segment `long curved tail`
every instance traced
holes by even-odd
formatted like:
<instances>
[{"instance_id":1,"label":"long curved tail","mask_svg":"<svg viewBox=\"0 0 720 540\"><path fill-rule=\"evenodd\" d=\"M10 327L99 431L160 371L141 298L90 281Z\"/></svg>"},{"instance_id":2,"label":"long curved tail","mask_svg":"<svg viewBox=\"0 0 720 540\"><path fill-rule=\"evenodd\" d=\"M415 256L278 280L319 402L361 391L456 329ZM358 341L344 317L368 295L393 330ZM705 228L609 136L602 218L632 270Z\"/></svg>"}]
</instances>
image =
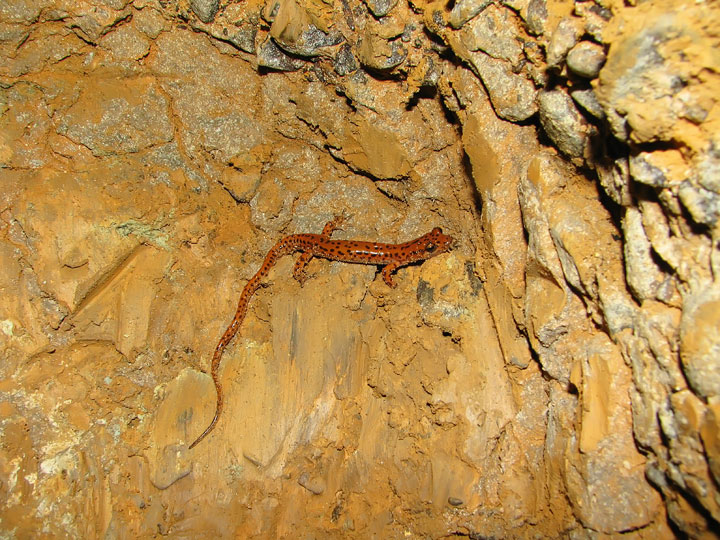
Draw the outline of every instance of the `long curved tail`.
<instances>
[{"instance_id":1,"label":"long curved tail","mask_svg":"<svg viewBox=\"0 0 720 540\"><path fill-rule=\"evenodd\" d=\"M248 281L241 294L235 314L232 321L225 331L214 351L211 367L211 373L216 390L217 398L215 415L206 429L188 448L191 449L201 442L216 426L223 408L224 401L223 392L218 373L223 353L228 344L238 332L247 312L251 298L260 285L261 281L268 273L279 257L295 251L295 244L286 237L277 243L268 253L263 264L256 274Z\"/></svg>"}]
</instances>

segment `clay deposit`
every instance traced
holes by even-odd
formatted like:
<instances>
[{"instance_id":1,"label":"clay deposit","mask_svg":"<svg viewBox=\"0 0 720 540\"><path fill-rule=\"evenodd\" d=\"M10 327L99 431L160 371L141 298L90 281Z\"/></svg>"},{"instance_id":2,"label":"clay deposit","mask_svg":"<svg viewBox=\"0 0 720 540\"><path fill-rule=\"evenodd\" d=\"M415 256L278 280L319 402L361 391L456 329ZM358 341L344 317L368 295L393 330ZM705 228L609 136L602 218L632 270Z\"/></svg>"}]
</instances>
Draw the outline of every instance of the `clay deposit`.
<instances>
[{"instance_id":1,"label":"clay deposit","mask_svg":"<svg viewBox=\"0 0 720 540\"><path fill-rule=\"evenodd\" d=\"M3 0L0 7L0 532L2 538L620 538L718 538L720 510L720 8L709 0L526 0L266 0ZM240 331L226 350L220 372L226 407L216 429L191 451L188 446L209 423L216 403L209 361L245 286L279 238L292 233L319 232L327 221L343 213L348 219L334 238L399 243L440 227L457 240L454 250L397 271L390 289L374 267L313 259L302 287L292 276L294 257L281 258L254 297Z\"/></svg>"}]
</instances>

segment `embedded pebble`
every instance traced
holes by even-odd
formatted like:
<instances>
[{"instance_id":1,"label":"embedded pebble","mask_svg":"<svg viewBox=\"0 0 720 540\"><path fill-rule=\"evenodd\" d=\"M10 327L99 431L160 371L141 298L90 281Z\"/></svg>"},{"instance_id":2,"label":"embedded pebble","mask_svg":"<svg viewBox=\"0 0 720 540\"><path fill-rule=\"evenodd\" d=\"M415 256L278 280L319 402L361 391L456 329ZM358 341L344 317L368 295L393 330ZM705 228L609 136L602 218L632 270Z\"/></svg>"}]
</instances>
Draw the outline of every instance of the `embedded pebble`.
<instances>
[{"instance_id":1,"label":"embedded pebble","mask_svg":"<svg viewBox=\"0 0 720 540\"><path fill-rule=\"evenodd\" d=\"M536 91L533 83L523 76L513 73L512 67L508 62L492 58L481 52L477 52L470 57L470 61L486 88L496 113L502 118L511 121L521 121L525 120L537 112Z\"/></svg>"},{"instance_id":2,"label":"embedded pebble","mask_svg":"<svg viewBox=\"0 0 720 540\"><path fill-rule=\"evenodd\" d=\"M382 17L388 14L397 4L399 0L364 0L365 3L374 16L378 17Z\"/></svg>"},{"instance_id":3,"label":"embedded pebble","mask_svg":"<svg viewBox=\"0 0 720 540\"><path fill-rule=\"evenodd\" d=\"M448 21L452 28L458 29L482 12L485 8L491 4L491 0L458 0L453 7L450 13Z\"/></svg>"},{"instance_id":4,"label":"embedded pebble","mask_svg":"<svg viewBox=\"0 0 720 540\"><path fill-rule=\"evenodd\" d=\"M327 52L327 47L333 47L341 43L344 40L340 34L327 34L312 24L308 24L299 35L289 38L284 29L277 30L274 23L271 29L271 33L277 45L290 54L306 57L315 57Z\"/></svg>"},{"instance_id":5,"label":"embedded pebble","mask_svg":"<svg viewBox=\"0 0 720 540\"><path fill-rule=\"evenodd\" d=\"M495 58L506 60L518 65L523 56L523 48L516 38L520 31L520 24L518 18L509 9L491 6L462 28L460 40L471 51L481 50Z\"/></svg>"},{"instance_id":6,"label":"embedded pebble","mask_svg":"<svg viewBox=\"0 0 720 540\"><path fill-rule=\"evenodd\" d=\"M548 13L546 0L530 0L526 12L525 19L530 33L536 35L543 35L545 32L545 28L548 18Z\"/></svg>"},{"instance_id":7,"label":"embedded pebble","mask_svg":"<svg viewBox=\"0 0 720 540\"><path fill-rule=\"evenodd\" d=\"M689 212L695 222L712 228L717 224L720 217L720 195L704 188L700 186L696 186L687 180L682 182L678 191L679 198L683 205Z\"/></svg>"},{"instance_id":8,"label":"embedded pebble","mask_svg":"<svg viewBox=\"0 0 720 540\"><path fill-rule=\"evenodd\" d=\"M554 90L549 92L542 92L539 96L539 110L541 123L546 133L562 153L570 157L583 157L587 137L586 132L586 122L574 105L569 95L564 90Z\"/></svg>"},{"instance_id":9,"label":"embedded pebble","mask_svg":"<svg viewBox=\"0 0 720 540\"><path fill-rule=\"evenodd\" d=\"M345 76L358 70L360 66L352 51L351 47L347 44L345 44L340 49L337 55L336 55L333 67L336 73L341 76Z\"/></svg>"},{"instance_id":10,"label":"embedded pebble","mask_svg":"<svg viewBox=\"0 0 720 540\"><path fill-rule=\"evenodd\" d=\"M326 482L322 478L314 477L310 477L309 473L305 472L306 473L302 473L298 480L299 485L300 485L315 495L319 495L323 493L326 489Z\"/></svg>"},{"instance_id":11,"label":"embedded pebble","mask_svg":"<svg viewBox=\"0 0 720 540\"><path fill-rule=\"evenodd\" d=\"M568 68L574 73L580 76L591 79L597 77L606 60L606 56L603 48L601 45L587 41L581 41L568 52L567 59Z\"/></svg>"},{"instance_id":12,"label":"embedded pebble","mask_svg":"<svg viewBox=\"0 0 720 540\"><path fill-rule=\"evenodd\" d=\"M697 394L704 398L720 395L720 331L720 289L712 284L686 298L683 307L683 313L680 329L680 356L682 363L682 367L690 385Z\"/></svg>"},{"instance_id":13,"label":"embedded pebble","mask_svg":"<svg viewBox=\"0 0 720 540\"><path fill-rule=\"evenodd\" d=\"M229 41L238 48L243 51L252 54L256 53L255 42L257 32L257 28L255 25L248 23L240 26L237 31L229 36Z\"/></svg>"},{"instance_id":14,"label":"embedded pebble","mask_svg":"<svg viewBox=\"0 0 720 540\"><path fill-rule=\"evenodd\" d=\"M560 21L555 32L551 36L550 41L547 47L547 63L549 68L556 68L560 66L565 59L568 53L577 43L579 38L582 33L581 21L575 18L566 17Z\"/></svg>"},{"instance_id":15,"label":"embedded pebble","mask_svg":"<svg viewBox=\"0 0 720 540\"><path fill-rule=\"evenodd\" d=\"M258 66L272 69L280 71L298 71L304 64L304 62L292 58L287 55L276 45L270 37L259 47L257 52Z\"/></svg>"},{"instance_id":16,"label":"embedded pebble","mask_svg":"<svg viewBox=\"0 0 720 540\"><path fill-rule=\"evenodd\" d=\"M629 171L634 180L640 183L657 188L668 187L669 182L662 170L650 162L652 158L652 153L644 152L640 152L629 157Z\"/></svg>"},{"instance_id":17,"label":"embedded pebble","mask_svg":"<svg viewBox=\"0 0 720 540\"><path fill-rule=\"evenodd\" d=\"M582 17L584 25L584 31L588 34L595 40L600 43L606 42L604 32L608 22L612 17L612 11L593 2L576 2L574 11L576 15Z\"/></svg>"},{"instance_id":18,"label":"embedded pebble","mask_svg":"<svg viewBox=\"0 0 720 540\"><path fill-rule=\"evenodd\" d=\"M357 50L358 58L363 65L369 68L380 71L390 71L402 63L407 56L407 51L400 41L389 41L374 34L366 34L365 38L360 43Z\"/></svg>"},{"instance_id":19,"label":"embedded pebble","mask_svg":"<svg viewBox=\"0 0 720 540\"><path fill-rule=\"evenodd\" d=\"M219 9L219 0L190 0L190 7L197 17L204 23L209 23L213 21Z\"/></svg>"},{"instance_id":20,"label":"embedded pebble","mask_svg":"<svg viewBox=\"0 0 720 540\"><path fill-rule=\"evenodd\" d=\"M576 90L571 92L570 94L573 100L584 110L597 119L602 119L604 116L604 112L593 90L591 89L587 89L583 90Z\"/></svg>"}]
</instances>

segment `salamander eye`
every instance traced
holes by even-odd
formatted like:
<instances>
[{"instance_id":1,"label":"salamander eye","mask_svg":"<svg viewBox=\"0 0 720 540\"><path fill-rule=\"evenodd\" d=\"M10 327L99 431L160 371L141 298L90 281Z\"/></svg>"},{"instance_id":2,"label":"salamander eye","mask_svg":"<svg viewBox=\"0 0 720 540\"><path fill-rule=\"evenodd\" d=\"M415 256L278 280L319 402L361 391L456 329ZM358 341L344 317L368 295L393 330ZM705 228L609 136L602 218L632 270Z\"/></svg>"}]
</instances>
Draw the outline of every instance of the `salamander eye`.
<instances>
[{"instance_id":1,"label":"salamander eye","mask_svg":"<svg viewBox=\"0 0 720 540\"><path fill-rule=\"evenodd\" d=\"M435 251L437 247L434 243L430 242L425 246L425 250L429 253L431 253Z\"/></svg>"}]
</instances>

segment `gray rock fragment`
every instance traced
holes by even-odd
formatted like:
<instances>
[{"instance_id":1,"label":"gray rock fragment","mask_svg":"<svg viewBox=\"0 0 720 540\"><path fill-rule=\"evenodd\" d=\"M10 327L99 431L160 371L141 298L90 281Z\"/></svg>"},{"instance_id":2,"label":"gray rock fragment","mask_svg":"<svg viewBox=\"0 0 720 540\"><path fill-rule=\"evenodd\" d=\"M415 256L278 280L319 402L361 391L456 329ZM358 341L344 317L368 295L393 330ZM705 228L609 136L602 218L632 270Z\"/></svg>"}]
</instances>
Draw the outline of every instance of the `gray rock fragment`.
<instances>
[{"instance_id":1,"label":"gray rock fragment","mask_svg":"<svg viewBox=\"0 0 720 540\"><path fill-rule=\"evenodd\" d=\"M563 89L540 93L538 98L540 119L542 125L546 133L562 153L570 157L583 157L585 147L587 143L587 123L574 105L570 97Z\"/></svg>"},{"instance_id":2,"label":"gray rock fragment","mask_svg":"<svg viewBox=\"0 0 720 540\"><path fill-rule=\"evenodd\" d=\"M274 42L269 36L264 43L258 48L257 54L258 66L280 71L297 71L304 65L303 61L292 58L283 52Z\"/></svg>"},{"instance_id":3,"label":"gray rock fragment","mask_svg":"<svg viewBox=\"0 0 720 540\"><path fill-rule=\"evenodd\" d=\"M407 56L407 50L399 40L388 41L373 34L367 34L360 43L357 49L358 58L362 64L368 68L379 71L388 72L404 62Z\"/></svg>"},{"instance_id":4,"label":"gray rock fragment","mask_svg":"<svg viewBox=\"0 0 720 540\"><path fill-rule=\"evenodd\" d=\"M42 10L53 4L47 0L37 0L22 2L12 2L4 0L0 4L0 20L4 23L12 23L29 24L37 21Z\"/></svg>"},{"instance_id":5,"label":"gray rock fragment","mask_svg":"<svg viewBox=\"0 0 720 540\"><path fill-rule=\"evenodd\" d=\"M382 17L387 15L397 4L398 0L363 0L369 9L375 17Z\"/></svg>"},{"instance_id":6,"label":"gray rock fragment","mask_svg":"<svg viewBox=\"0 0 720 540\"><path fill-rule=\"evenodd\" d=\"M344 44L341 48L335 58L334 65L334 69L339 76L344 76L354 72L360 67L358 62L352 52L351 48L348 44Z\"/></svg>"},{"instance_id":7,"label":"gray rock fragment","mask_svg":"<svg viewBox=\"0 0 720 540\"><path fill-rule=\"evenodd\" d=\"M119 61L132 61L137 60L145 56L148 52L150 48L150 42L144 34L131 25L123 25L115 30L105 35L100 41L100 46L110 51L115 59Z\"/></svg>"},{"instance_id":8,"label":"gray rock fragment","mask_svg":"<svg viewBox=\"0 0 720 540\"><path fill-rule=\"evenodd\" d=\"M587 41L581 41L568 52L567 59L567 64L569 69L574 73L585 78L592 79L598 76L599 72L606 60L606 56L603 47L595 43Z\"/></svg>"},{"instance_id":9,"label":"gray rock fragment","mask_svg":"<svg viewBox=\"0 0 720 540\"><path fill-rule=\"evenodd\" d=\"M491 4L491 0L458 0L453 7L449 16L449 23L452 28L457 29L461 28L466 23L475 17L484 10L487 6Z\"/></svg>"},{"instance_id":10,"label":"gray rock fragment","mask_svg":"<svg viewBox=\"0 0 720 540\"><path fill-rule=\"evenodd\" d=\"M136 12L133 16L133 24L137 29L145 34L149 38L154 39L158 37L165 27L166 21L158 11L149 7L146 7Z\"/></svg>"},{"instance_id":11,"label":"gray rock fragment","mask_svg":"<svg viewBox=\"0 0 720 540\"><path fill-rule=\"evenodd\" d=\"M664 276L652 259L652 247L645 233L642 223L642 217L637 207L628 207L622 221L623 235L625 239L624 250L626 278L630 289L634 296L641 304L643 300L654 298L660 286L663 282Z\"/></svg>"},{"instance_id":12,"label":"gray rock fragment","mask_svg":"<svg viewBox=\"0 0 720 540\"><path fill-rule=\"evenodd\" d=\"M598 119L602 119L604 116L604 112L593 90L591 89L586 89L584 90L576 90L571 92L570 94L573 100L584 110L592 116Z\"/></svg>"},{"instance_id":13,"label":"gray rock fragment","mask_svg":"<svg viewBox=\"0 0 720 540\"><path fill-rule=\"evenodd\" d=\"M336 46L344 40L340 34L327 34L312 24L308 24L297 37L290 38L286 36L284 32L275 32L273 28L270 30L277 45L290 54L306 57L316 57L324 54L329 55L327 49Z\"/></svg>"},{"instance_id":14,"label":"gray rock fragment","mask_svg":"<svg viewBox=\"0 0 720 540\"><path fill-rule=\"evenodd\" d=\"M168 100L158 88L151 86L140 96L128 89L128 96L113 95L109 89L97 93L86 90L74 104L65 111L57 114L57 132L87 147L97 156L116 155L139 152L152 146L170 141L174 135L174 129L169 117ZM102 112L99 119L95 116L94 110Z\"/></svg>"},{"instance_id":15,"label":"gray rock fragment","mask_svg":"<svg viewBox=\"0 0 720 540\"><path fill-rule=\"evenodd\" d=\"M199 19L204 23L209 23L213 21L219 9L219 0L190 0L189 2L192 10Z\"/></svg>"},{"instance_id":16,"label":"gray rock fragment","mask_svg":"<svg viewBox=\"0 0 720 540\"><path fill-rule=\"evenodd\" d=\"M607 160L599 160L596 164L596 168L601 186L614 202L622 206L632 206L632 199L629 187L630 181L629 166L626 158L619 158L613 161Z\"/></svg>"},{"instance_id":17,"label":"gray rock fragment","mask_svg":"<svg viewBox=\"0 0 720 540\"><path fill-rule=\"evenodd\" d=\"M610 10L594 2L576 2L574 11L576 15L582 17L584 25L584 31L588 34L595 40L600 43L605 43L604 35L608 21L612 18L612 14Z\"/></svg>"},{"instance_id":18,"label":"gray rock fragment","mask_svg":"<svg viewBox=\"0 0 720 540\"><path fill-rule=\"evenodd\" d=\"M325 491L327 486L325 481L321 478L317 477L311 477L307 472L303 472L300 476L297 483L312 493L316 495L320 495Z\"/></svg>"},{"instance_id":19,"label":"gray rock fragment","mask_svg":"<svg viewBox=\"0 0 720 540\"><path fill-rule=\"evenodd\" d=\"M707 151L700 156L698 161L695 165L695 169L697 176L698 183L704 188L717 194L720 194L720 140L712 140Z\"/></svg>"},{"instance_id":20,"label":"gray rock fragment","mask_svg":"<svg viewBox=\"0 0 720 540\"><path fill-rule=\"evenodd\" d=\"M559 68L569 52L577 43L582 33L581 21L575 18L567 17L561 20L551 37L547 49L547 63L549 68Z\"/></svg>"},{"instance_id":21,"label":"gray rock fragment","mask_svg":"<svg viewBox=\"0 0 720 540\"><path fill-rule=\"evenodd\" d=\"M248 53L253 54L256 52L255 41L257 34L257 26L247 23L239 26L236 32L232 33L228 38L231 43L241 50Z\"/></svg>"},{"instance_id":22,"label":"gray rock fragment","mask_svg":"<svg viewBox=\"0 0 720 540\"><path fill-rule=\"evenodd\" d=\"M679 198L683 205L689 212L695 222L712 228L716 225L720 216L720 195L711 191L707 190L700 186L694 186L690 181L683 181L680 186L678 193Z\"/></svg>"},{"instance_id":23,"label":"gray rock fragment","mask_svg":"<svg viewBox=\"0 0 720 540\"><path fill-rule=\"evenodd\" d=\"M548 15L546 0L530 0L526 13L525 19L530 33L537 35L541 35L545 33L545 24L547 23Z\"/></svg>"},{"instance_id":24,"label":"gray rock fragment","mask_svg":"<svg viewBox=\"0 0 720 540\"><path fill-rule=\"evenodd\" d=\"M477 75L482 79L494 108L499 117L513 122L517 122L525 120L537 112L536 95L536 90L532 82L521 75L513 73L511 66L508 62L492 58L482 52L472 53L469 60Z\"/></svg>"},{"instance_id":25,"label":"gray rock fragment","mask_svg":"<svg viewBox=\"0 0 720 540\"><path fill-rule=\"evenodd\" d=\"M669 183L665 175L661 169L652 164L648 159L652 157L652 153L644 152L640 152L629 157L629 171L634 180L643 184L657 188L668 187Z\"/></svg>"},{"instance_id":26,"label":"gray rock fragment","mask_svg":"<svg viewBox=\"0 0 720 540\"><path fill-rule=\"evenodd\" d=\"M689 84L684 66L680 67L662 55L667 54L664 44L674 40L695 39L687 29L677 22L675 17L659 16L647 21L640 31L623 36L612 44L607 61L600 72L596 92L605 112L614 136L624 142L631 138L636 143L655 142L666 133L673 129L679 116L684 116L687 111L682 99L683 91ZM646 111L640 115L637 111Z\"/></svg>"},{"instance_id":27,"label":"gray rock fragment","mask_svg":"<svg viewBox=\"0 0 720 540\"><path fill-rule=\"evenodd\" d=\"M269 23L273 23L280 9L281 5L280 0L268 0L263 9L261 13L262 18Z\"/></svg>"},{"instance_id":28,"label":"gray rock fragment","mask_svg":"<svg viewBox=\"0 0 720 540\"><path fill-rule=\"evenodd\" d=\"M523 49L517 38L520 30L516 15L508 9L491 6L474 19L464 26L460 33L460 40L469 50L474 51L480 50L495 58L510 61L514 66L518 66L523 56Z\"/></svg>"},{"instance_id":29,"label":"gray rock fragment","mask_svg":"<svg viewBox=\"0 0 720 540\"><path fill-rule=\"evenodd\" d=\"M706 287L685 298L680 329L680 355L683 370L692 389L704 399L720 396L720 331L720 287L711 284Z\"/></svg>"}]
</instances>

